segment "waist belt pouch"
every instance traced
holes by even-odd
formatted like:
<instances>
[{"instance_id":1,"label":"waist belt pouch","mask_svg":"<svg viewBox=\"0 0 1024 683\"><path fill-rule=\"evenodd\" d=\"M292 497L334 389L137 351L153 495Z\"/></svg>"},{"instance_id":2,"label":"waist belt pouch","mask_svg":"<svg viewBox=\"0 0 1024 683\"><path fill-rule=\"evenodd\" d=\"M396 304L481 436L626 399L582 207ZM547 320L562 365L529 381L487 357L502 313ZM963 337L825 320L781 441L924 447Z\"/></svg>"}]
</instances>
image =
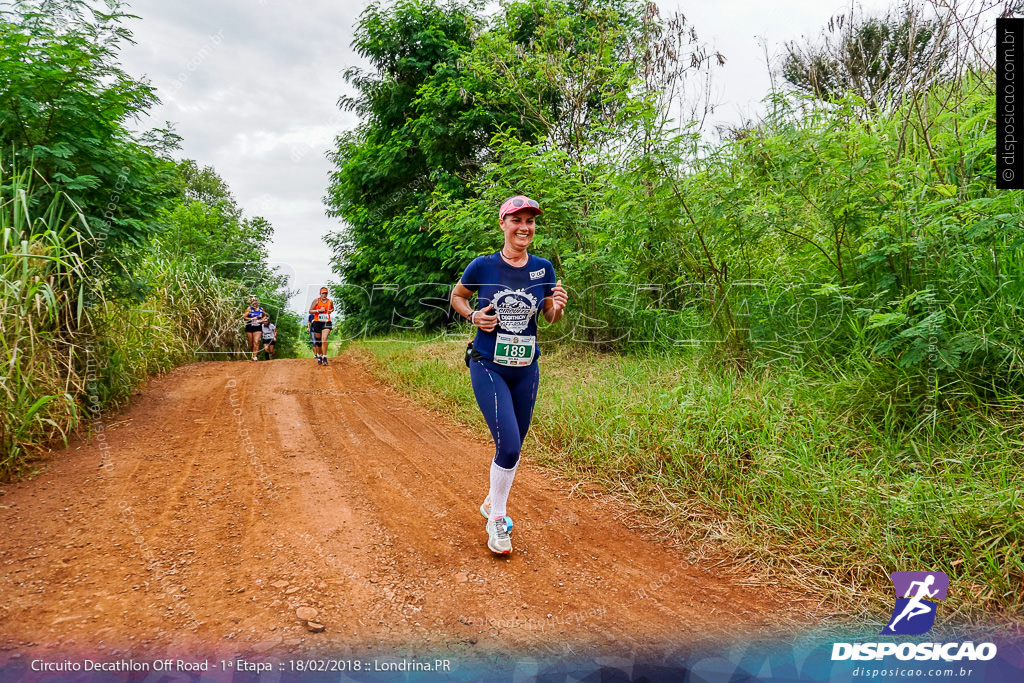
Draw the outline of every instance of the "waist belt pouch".
<instances>
[{"instance_id":1,"label":"waist belt pouch","mask_svg":"<svg viewBox=\"0 0 1024 683\"><path fill-rule=\"evenodd\" d=\"M469 367L472 360L478 360L482 359L482 355L475 348L471 340L467 345L464 358L467 368Z\"/></svg>"}]
</instances>

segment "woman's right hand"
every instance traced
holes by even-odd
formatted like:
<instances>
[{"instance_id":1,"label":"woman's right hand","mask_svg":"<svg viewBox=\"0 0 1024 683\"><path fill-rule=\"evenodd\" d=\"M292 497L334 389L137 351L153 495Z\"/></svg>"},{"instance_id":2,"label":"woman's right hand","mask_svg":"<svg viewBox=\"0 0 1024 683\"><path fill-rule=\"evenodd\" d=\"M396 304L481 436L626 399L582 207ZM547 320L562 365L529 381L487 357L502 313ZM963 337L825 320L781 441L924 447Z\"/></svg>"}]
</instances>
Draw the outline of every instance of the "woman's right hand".
<instances>
[{"instance_id":1,"label":"woman's right hand","mask_svg":"<svg viewBox=\"0 0 1024 683\"><path fill-rule=\"evenodd\" d=\"M492 332L497 326L497 313L486 314L488 310L493 310L493 304L488 304L485 308L476 312L473 316L473 322L478 328L485 332Z\"/></svg>"}]
</instances>

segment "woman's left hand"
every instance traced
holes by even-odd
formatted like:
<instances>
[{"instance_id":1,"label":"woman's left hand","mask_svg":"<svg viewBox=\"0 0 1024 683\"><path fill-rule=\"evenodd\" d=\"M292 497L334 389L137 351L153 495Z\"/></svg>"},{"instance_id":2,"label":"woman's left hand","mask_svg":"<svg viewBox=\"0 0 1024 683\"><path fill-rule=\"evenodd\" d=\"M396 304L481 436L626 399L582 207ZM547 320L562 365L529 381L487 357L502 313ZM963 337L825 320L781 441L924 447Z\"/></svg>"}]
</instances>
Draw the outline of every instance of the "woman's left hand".
<instances>
[{"instance_id":1,"label":"woman's left hand","mask_svg":"<svg viewBox=\"0 0 1024 683\"><path fill-rule=\"evenodd\" d=\"M562 286L562 281L558 280L552 291L553 312L557 313L563 311L567 304L568 298L566 290Z\"/></svg>"}]
</instances>

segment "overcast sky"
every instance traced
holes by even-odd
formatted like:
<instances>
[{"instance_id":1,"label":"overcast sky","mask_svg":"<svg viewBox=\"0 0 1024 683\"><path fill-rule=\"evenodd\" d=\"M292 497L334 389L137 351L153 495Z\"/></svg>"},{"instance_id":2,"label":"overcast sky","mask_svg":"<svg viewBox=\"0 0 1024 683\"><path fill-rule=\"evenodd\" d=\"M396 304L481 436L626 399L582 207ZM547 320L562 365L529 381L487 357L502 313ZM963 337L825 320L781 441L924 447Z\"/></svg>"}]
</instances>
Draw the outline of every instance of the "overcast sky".
<instances>
[{"instance_id":1,"label":"overcast sky","mask_svg":"<svg viewBox=\"0 0 1024 683\"><path fill-rule=\"evenodd\" d=\"M246 215L264 215L276 228L270 251L271 262L292 278L292 287L302 290L291 306L303 311L321 284L333 278L328 263L330 253L321 236L342 227L339 221L326 217L323 203L330 167L325 155L337 133L356 126L355 117L336 108L338 97L348 91L341 72L361 62L351 49L354 26L367 2L325 0L135 0L129 9L140 18L129 23L137 44L123 49L122 64L131 75L148 77L163 101L141 125L149 128L170 120L183 139L181 155L211 166L225 179ZM717 106L714 123L740 123L761 113L759 103L770 87L764 47L774 59L785 41L818 33L831 16L849 9L849 3L830 0L777 0L770 3L735 0L709 2L667 1L659 3L663 15L681 9L703 40L726 56L727 65L717 70L712 91ZM864 0L864 10L884 9L889 3L882 0Z\"/></svg>"}]
</instances>

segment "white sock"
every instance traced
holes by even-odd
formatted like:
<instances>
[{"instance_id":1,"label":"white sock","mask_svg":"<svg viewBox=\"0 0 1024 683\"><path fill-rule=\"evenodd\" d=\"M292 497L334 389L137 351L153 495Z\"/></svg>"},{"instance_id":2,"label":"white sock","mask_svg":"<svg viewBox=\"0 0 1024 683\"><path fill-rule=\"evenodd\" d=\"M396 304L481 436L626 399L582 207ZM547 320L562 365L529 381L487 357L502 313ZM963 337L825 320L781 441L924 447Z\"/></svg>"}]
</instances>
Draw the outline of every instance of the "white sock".
<instances>
[{"instance_id":1,"label":"white sock","mask_svg":"<svg viewBox=\"0 0 1024 683\"><path fill-rule=\"evenodd\" d=\"M491 502L491 517L494 518L506 515L507 500L514 479L518 464L510 469L502 468L492 461L490 472L490 490L489 494Z\"/></svg>"}]
</instances>

